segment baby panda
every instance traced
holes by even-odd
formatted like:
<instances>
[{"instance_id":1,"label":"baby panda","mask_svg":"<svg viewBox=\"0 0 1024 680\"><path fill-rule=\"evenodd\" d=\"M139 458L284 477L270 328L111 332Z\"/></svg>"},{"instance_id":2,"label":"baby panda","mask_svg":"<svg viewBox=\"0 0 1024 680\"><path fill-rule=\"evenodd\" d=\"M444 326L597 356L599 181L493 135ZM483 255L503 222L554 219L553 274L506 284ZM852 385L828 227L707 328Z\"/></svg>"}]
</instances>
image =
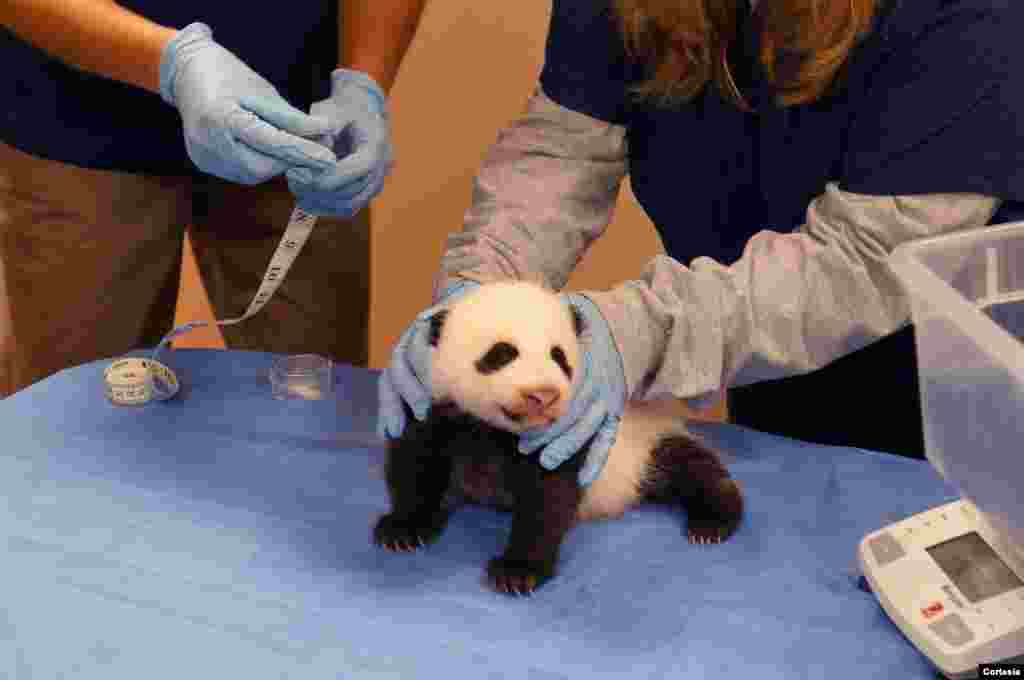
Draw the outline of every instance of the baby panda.
<instances>
[{"instance_id":1,"label":"baby panda","mask_svg":"<svg viewBox=\"0 0 1024 680\"><path fill-rule=\"evenodd\" d=\"M519 433L554 422L566 411L573 395L575 368L579 365L584 322L579 313L551 291L524 281L483 284L435 314L430 321L432 407L424 423L410 417L404 435L388 442L386 477L392 508L374 526L374 543L390 551L411 551L439 538L452 512L468 501L512 512L511 532L504 553L489 561L486 571L488 584L500 593L529 594L555 575L562 541L575 523L617 518L642 502L659 503L685 510L690 543L715 543L729 538L737 528L745 508L742 492L714 451L689 432L681 416L671 413L666 402L632 402L627 405L611 452L600 476L584 489L577 478L587 454L586 447L552 471L539 465L539 452L527 456L517 451Z\"/></svg>"}]
</instances>

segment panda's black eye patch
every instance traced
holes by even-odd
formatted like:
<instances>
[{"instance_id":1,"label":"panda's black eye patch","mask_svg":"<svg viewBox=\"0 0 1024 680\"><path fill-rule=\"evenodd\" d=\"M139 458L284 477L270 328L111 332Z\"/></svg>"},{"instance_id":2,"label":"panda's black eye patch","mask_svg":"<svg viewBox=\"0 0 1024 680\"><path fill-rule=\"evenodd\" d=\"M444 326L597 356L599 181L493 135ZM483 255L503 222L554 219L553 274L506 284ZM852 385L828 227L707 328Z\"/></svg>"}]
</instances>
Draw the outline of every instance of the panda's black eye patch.
<instances>
[{"instance_id":1,"label":"panda's black eye patch","mask_svg":"<svg viewBox=\"0 0 1024 680\"><path fill-rule=\"evenodd\" d=\"M577 336L577 337L581 336L586 329L586 323L580 310L574 305L570 305L571 312L574 330Z\"/></svg>"},{"instance_id":2,"label":"panda's black eye patch","mask_svg":"<svg viewBox=\"0 0 1024 680\"><path fill-rule=\"evenodd\" d=\"M492 346L485 355L476 361L475 365L478 371L482 374L490 374L500 370L513 361L519 356L519 350L513 345L506 342L499 342Z\"/></svg>"},{"instance_id":3,"label":"panda's black eye patch","mask_svg":"<svg viewBox=\"0 0 1024 680\"><path fill-rule=\"evenodd\" d=\"M569 380L572 380L572 368L569 364L563 349L559 346L554 346L551 351L551 357L559 366Z\"/></svg>"},{"instance_id":4,"label":"panda's black eye patch","mask_svg":"<svg viewBox=\"0 0 1024 680\"><path fill-rule=\"evenodd\" d=\"M429 333L428 340L430 345L436 347L439 342L442 329L447 317L448 311L447 309L440 310L430 318Z\"/></svg>"}]
</instances>

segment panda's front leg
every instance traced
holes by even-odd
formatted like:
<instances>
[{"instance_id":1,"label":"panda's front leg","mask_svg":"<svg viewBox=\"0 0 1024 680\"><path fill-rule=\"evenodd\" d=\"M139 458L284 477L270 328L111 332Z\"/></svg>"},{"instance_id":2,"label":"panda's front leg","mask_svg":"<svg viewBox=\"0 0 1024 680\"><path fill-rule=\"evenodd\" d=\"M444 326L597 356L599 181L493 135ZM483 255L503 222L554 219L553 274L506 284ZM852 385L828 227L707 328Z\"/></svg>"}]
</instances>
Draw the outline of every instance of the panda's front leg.
<instances>
[{"instance_id":1,"label":"panda's front leg","mask_svg":"<svg viewBox=\"0 0 1024 680\"><path fill-rule=\"evenodd\" d=\"M579 465L574 461L565 463L553 471L548 471L541 467L535 456L528 457L517 453L508 463L506 472L516 499L509 541L503 554L489 561L487 572L489 585L498 592L513 595L529 594L555 575L561 545L567 532L574 525L581 496L577 480Z\"/></svg>"},{"instance_id":2,"label":"panda's front leg","mask_svg":"<svg viewBox=\"0 0 1024 680\"><path fill-rule=\"evenodd\" d=\"M379 519L374 529L374 543L386 549L397 552L410 552L436 541L444 530L451 512L444 502L451 478L452 460L445 447L445 427L437 420L429 417L426 423L412 421L400 438L388 442L386 476L391 502L391 512Z\"/></svg>"}]
</instances>

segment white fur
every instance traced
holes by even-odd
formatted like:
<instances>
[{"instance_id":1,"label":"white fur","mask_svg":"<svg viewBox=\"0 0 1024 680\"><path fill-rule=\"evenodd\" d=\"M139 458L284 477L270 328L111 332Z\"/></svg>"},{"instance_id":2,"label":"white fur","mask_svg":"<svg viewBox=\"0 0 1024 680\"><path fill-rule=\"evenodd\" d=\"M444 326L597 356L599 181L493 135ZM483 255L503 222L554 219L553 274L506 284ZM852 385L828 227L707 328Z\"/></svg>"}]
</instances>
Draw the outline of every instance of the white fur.
<instances>
[{"instance_id":1,"label":"white fur","mask_svg":"<svg viewBox=\"0 0 1024 680\"><path fill-rule=\"evenodd\" d=\"M641 500L638 492L651 460L651 454L661 438L671 434L688 435L683 419L672 411L673 405L667 402L631 402L626 405L616 438L600 476L586 489L579 508L578 517L581 521L619 518Z\"/></svg>"},{"instance_id":2,"label":"white fur","mask_svg":"<svg viewBox=\"0 0 1024 680\"><path fill-rule=\"evenodd\" d=\"M519 433L527 428L503 416L501 408L515 406L522 388L533 389L543 384L556 388L561 396L551 417L558 418L570 402L573 386L550 356L551 347L556 344L562 347L576 376L580 350L570 312L557 295L532 283L514 281L484 285L456 301L450 308L433 358L432 379L435 400L451 399L461 408L501 429ZM686 435L685 421L676 413L671 402L632 402L627 405L616 440L602 473L585 491L577 517L583 521L618 518L639 501L639 488L659 439L669 434ZM507 341L519 348L520 356L506 368L490 375L481 375L473 364L498 341Z\"/></svg>"}]
</instances>

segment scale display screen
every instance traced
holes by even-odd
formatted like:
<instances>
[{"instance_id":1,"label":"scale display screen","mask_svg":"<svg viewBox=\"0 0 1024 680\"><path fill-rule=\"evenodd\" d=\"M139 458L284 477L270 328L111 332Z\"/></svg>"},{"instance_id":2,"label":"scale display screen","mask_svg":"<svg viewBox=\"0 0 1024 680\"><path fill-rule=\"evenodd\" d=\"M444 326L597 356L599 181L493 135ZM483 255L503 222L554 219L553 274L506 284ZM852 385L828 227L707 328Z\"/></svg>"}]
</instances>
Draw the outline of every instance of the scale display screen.
<instances>
[{"instance_id":1,"label":"scale display screen","mask_svg":"<svg viewBox=\"0 0 1024 680\"><path fill-rule=\"evenodd\" d=\"M1020 579L977 532L970 532L934 545L926 549L929 554L962 594L973 604L999 595L1024 585Z\"/></svg>"}]
</instances>

